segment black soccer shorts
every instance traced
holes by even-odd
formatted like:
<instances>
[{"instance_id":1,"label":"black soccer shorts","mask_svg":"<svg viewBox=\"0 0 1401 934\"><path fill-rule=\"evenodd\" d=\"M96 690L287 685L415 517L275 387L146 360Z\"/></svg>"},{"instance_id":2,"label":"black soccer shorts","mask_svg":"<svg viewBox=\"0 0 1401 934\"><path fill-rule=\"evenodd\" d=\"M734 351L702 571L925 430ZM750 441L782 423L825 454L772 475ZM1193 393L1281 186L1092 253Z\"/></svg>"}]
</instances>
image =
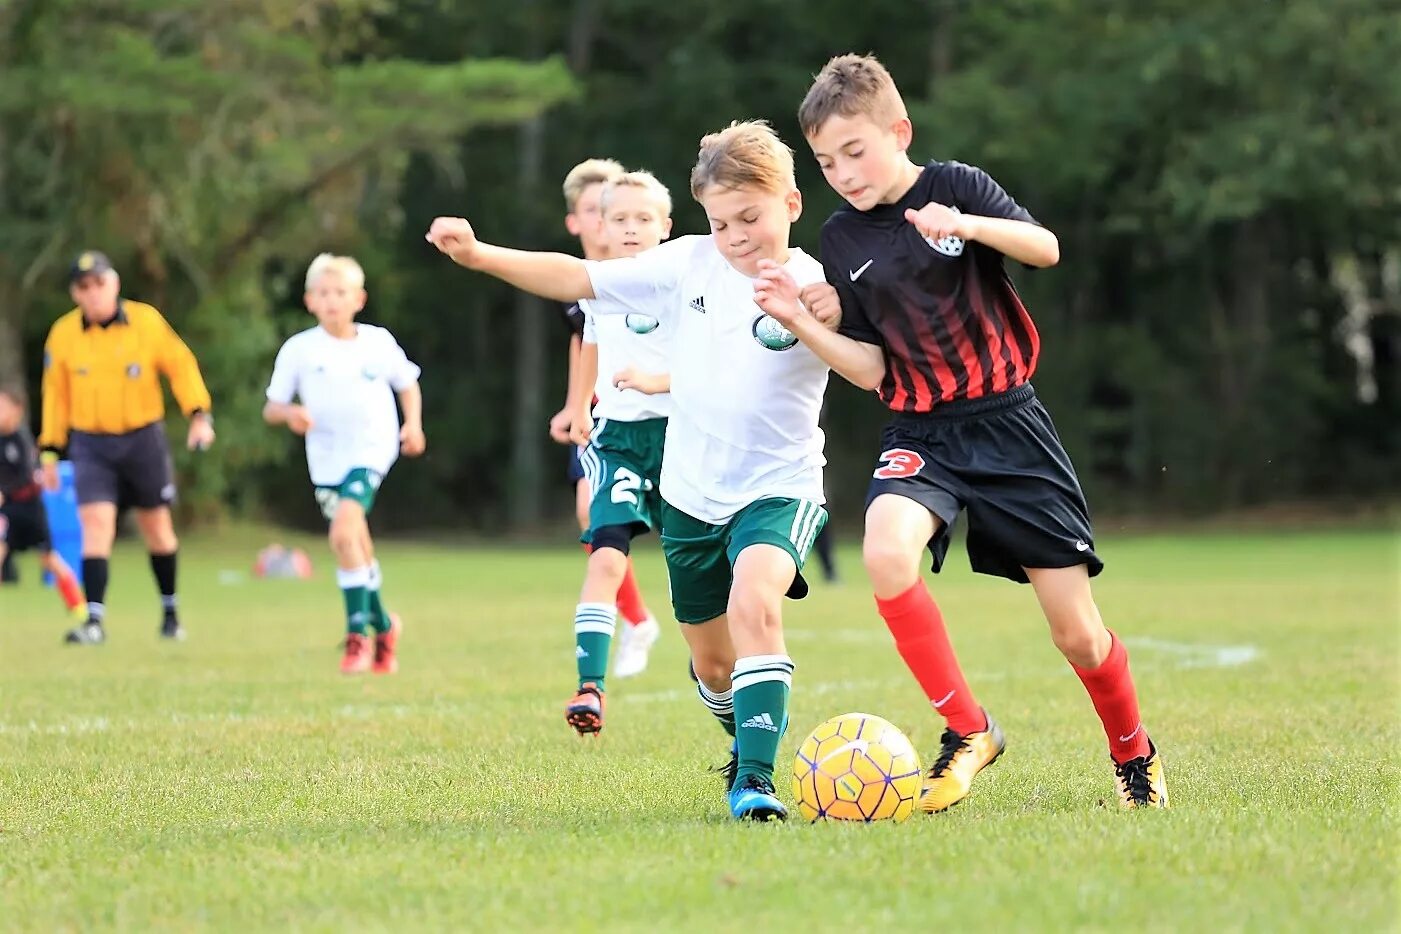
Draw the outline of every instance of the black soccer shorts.
<instances>
[{"instance_id":1,"label":"black soccer shorts","mask_svg":"<svg viewBox=\"0 0 1401 934\"><path fill-rule=\"evenodd\" d=\"M942 520L942 525L929 544L934 572L940 571L947 553L955 521L961 512L967 510L967 550L973 571L1027 583L1025 568L1056 568L1086 565L1092 577L1104 568L1096 554L1088 509L1079 481L1051 420L1029 383L1020 387L995 396L942 404L932 413L899 413L882 435L882 451L867 495L867 507L878 495L895 494L917 501Z\"/></svg>"}]
</instances>

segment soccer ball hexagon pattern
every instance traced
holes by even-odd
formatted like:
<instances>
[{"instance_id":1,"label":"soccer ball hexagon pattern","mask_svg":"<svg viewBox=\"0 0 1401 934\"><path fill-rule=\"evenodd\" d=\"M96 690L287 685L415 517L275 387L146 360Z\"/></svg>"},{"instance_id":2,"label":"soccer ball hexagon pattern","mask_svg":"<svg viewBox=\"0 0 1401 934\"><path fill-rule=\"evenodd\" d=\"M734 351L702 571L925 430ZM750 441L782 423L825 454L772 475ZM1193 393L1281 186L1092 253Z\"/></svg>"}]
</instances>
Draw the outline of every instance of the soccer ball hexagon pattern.
<instances>
[{"instance_id":1,"label":"soccer ball hexagon pattern","mask_svg":"<svg viewBox=\"0 0 1401 934\"><path fill-rule=\"evenodd\" d=\"M848 713L829 719L814 729L799 747L793 762L793 796L802 815L810 821L825 819L870 822L880 820L902 821L910 816L922 788L922 769L917 753L904 733L883 718L863 713Z\"/></svg>"}]
</instances>

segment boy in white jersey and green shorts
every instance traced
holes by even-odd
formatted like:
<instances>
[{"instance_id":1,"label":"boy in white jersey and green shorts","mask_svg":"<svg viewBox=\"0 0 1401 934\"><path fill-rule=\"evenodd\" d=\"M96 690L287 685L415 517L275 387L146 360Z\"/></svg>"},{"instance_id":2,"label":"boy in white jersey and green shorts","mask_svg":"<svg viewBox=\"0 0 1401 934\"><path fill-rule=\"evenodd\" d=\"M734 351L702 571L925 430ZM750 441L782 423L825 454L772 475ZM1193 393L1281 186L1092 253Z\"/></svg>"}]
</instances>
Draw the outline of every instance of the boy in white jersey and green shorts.
<instances>
[{"instance_id":1,"label":"boy in white jersey and green shorts","mask_svg":"<svg viewBox=\"0 0 1401 934\"><path fill-rule=\"evenodd\" d=\"M617 597L628 568L631 539L659 525L661 504L659 490L663 446L670 406L667 372L671 332L654 314L609 309L604 299L578 302L585 315L583 347L571 397L582 401L571 420L570 439L583 446L579 459L590 488L589 527L581 538L591 548L586 576L574 617L577 692L566 704L565 719L581 735L595 735L603 728L605 677L617 614ZM652 174L636 170L605 184L601 194L603 233L613 257L633 256L660 244L671 232L671 199L668 190ZM642 638L656 639L657 625L653 621ZM596 397L591 414L587 400Z\"/></svg>"},{"instance_id":2,"label":"boy in white jersey and green shorts","mask_svg":"<svg viewBox=\"0 0 1401 934\"><path fill-rule=\"evenodd\" d=\"M397 671L396 647L401 626L398 617L385 611L380 594L381 576L367 522L378 488L400 453L414 457L424 452L418 366L412 363L387 329L353 321L366 302L363 270L353 258L320 254L306 274L306 306L320 323L287 339L277 356L263 414L268 424L283 424L306 439L306 455L316 498L330 524L329 539L338 564L337 580L344 596L348 633L340 669L344 674ZM395 404L396 393L404 414L401 428Z\"/></svg>"},{"instance_id":3,"label":"boy in white jersey and green shorts","mask_svg":"<svg viewBox=\"0 0 1401 934\"><path fill-rule=\"evenodd\" d=\"M829 368L758 307L775 280L758 278L762 260L777 262L796 282L808 311L835 325L840 310L816 260L788 245L789 228L801 211L791 152L763 122L739 123L703 139L690 187L711 221L711 237L685 236L630 258L588 263L562 254L519 252L479 242L467 220L438 217L427 238L461 265L488 273L528 291L557 300L602 299L611 313L651 314L672 332L671 405L661 476L662 533L675 614L687 639L702 701L736 740L728 790L729 811L735 819L768 820L787 817L772 784L774 759L786 719L793 664L787 654L782 631L782 598L807 593L800 572L813 540L826 519L822 493L823 436L817 424Z\"/></svg>"}]
</instances>

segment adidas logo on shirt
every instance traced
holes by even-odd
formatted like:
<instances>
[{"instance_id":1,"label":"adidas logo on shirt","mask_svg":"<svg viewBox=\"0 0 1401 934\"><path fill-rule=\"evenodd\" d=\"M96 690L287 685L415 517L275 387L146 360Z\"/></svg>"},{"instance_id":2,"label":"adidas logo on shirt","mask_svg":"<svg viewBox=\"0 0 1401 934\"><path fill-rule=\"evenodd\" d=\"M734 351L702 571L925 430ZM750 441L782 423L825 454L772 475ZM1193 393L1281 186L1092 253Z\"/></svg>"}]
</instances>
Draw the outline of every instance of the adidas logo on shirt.
<instances>
[{"instance_id":1,"label":"adidas logo on shirt","mask_svg":"<svg viewBox=\"0 0 1401 934\"><path fill-rule=\"evenodd\" d=\"M690 301L689 305L693 309L703 314L707 312L706 311L703 295Z\"/></svg>"},{"instance_id":2,"label":"adidas logo on shirt","mask_svg":"<svg viewBox=\"0 0 1401 934\"><path fill-rule=\"evenodd\" d=\"M581 646L576 646L576 659L586 658L589 657L589 653Z\"/></svg>"},{"instance_id":3,"label":"adidas logo on shirt","mask_svg":"<svg viewBox=\"0 0 1401 934\"><path fill-rule=\"evenodd\" d=\"M778 728L768 713L764 712L750 718L741 724L742 728L752 728L778 732Z\"/></svg>"}]
</instances>

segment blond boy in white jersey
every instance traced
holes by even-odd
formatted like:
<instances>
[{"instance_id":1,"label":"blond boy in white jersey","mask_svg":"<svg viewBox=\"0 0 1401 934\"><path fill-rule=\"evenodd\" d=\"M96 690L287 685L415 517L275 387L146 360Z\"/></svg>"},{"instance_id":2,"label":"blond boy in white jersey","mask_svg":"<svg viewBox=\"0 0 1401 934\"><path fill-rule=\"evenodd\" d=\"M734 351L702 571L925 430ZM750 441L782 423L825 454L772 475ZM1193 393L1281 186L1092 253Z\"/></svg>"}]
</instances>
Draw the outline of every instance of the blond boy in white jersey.
<instances>
[{"instance_id":1,"label":"blond boy in white jersey","mask_svg":"<svg viewBox=\"0 0 1401 934\"><path fill-rule=\"evenodd\" d=\"M321 254L311 263L306 276L305 303L319 324L290 337L278 352L263 414L268 424L282 424L306 439L306 457L316 497L330 525L329 540L338 565L337 580L345 600L348 633L340 669L345 674L396 672L396 647L401 626L397 615L385 612L380 596L381 576L367 522L378 488L399 454L418 457L426 447L421 421L420 371L386 329L353 321L366 302L363 271L354 258ZM396 392L404 414L402 427L395 404Z\"/></svg>"},{"instance_id":2,"label":"blond boy in white jersey","mask_svg":"<svg viewBox=\"0 0 1401 934\"><path fill-rule=\"evenodd\" d=\"M550 419L550 438L569 447L568 479L575 491L575 507L581 533L589 529L592 490L580 458L590 425L587 409L594 387L594 377L584 377L585 367L591 373L596 371L596 345L583 343L584 314L577 301L565 307L565 320L571 331L568 360L568 391L564 407ZM567 212L563 220L568 233L578 238L584 259L607 259L610 253L602 219L601 198L606 186L626 173L622 165L613 159L589 158L575 165L567 174L561 187ZM646 605L629 559L617 597L618 618L624 623L614 663L614 677L629 677L645 671L651 648L659 634L659 627ZM576 426L571 424L582 413L582 421Z\"/></svg>"},{"instance_id":3,"label":"blond boy in white jersey","mask_svg":"<svg viewBox=\"0 0 1401 934\"><path fill-rule=\"evenodd\" d=\"M609 308L605 299L578 302L586 318L579 364L570 396L580 402L571 416L571 439L581 445L581 464L590 487L589 523L581 539L591 548L586 577L574 617L578 682L576 692L566 705L565 719L581 735L595 735L603 728L606 669L617 617L617 598L628 570L631 539L659 525L661 505L659 489L663 444L670 407L666 375L672 332L656 315ZM649 173L637 170L605 184L601 194L603 233L612 257L634 256L658 245L671 233L671 197L665 186ZM655 620L630 628L632 654L619 658L614 674L625 676L640 670L659 631ZM590 413L589 398L597 398Z\"/></svg>"},{"instance_id":4,"label":"blond boy in white jersey","mask_svg":"<svg viewBox=\"0 0 1401 934\"><path fill-rule=\"evenodd\" d=\"M833 321L840 316L834 292L823 283L820 263L788 244L789 228L802 211L790 151L764 122L738 123L703 139L691 180L692 194L708 213L711 237L686 236L631 258L588 263L560 254L519 252L479 242L470 223L460 218L435 219L427 238L460 264L555 300L603 298L611 309L655 315L674 331L670 387L672 402L662 469L662 540L670 575L674 610L689 645L702 699L736 740L729 770L728 807L734 819L769 820L787 817L772 784L774 757L784 728L793 666L785 648L781 620L783 595L803 596L807 589L800 572L813 540L826 520L822 493L823 437L817 423L829 369L755 303L796 301L802 285L807 311ZM759 273L765 260L789 277Z\"/></svg>"}]
</instances>

